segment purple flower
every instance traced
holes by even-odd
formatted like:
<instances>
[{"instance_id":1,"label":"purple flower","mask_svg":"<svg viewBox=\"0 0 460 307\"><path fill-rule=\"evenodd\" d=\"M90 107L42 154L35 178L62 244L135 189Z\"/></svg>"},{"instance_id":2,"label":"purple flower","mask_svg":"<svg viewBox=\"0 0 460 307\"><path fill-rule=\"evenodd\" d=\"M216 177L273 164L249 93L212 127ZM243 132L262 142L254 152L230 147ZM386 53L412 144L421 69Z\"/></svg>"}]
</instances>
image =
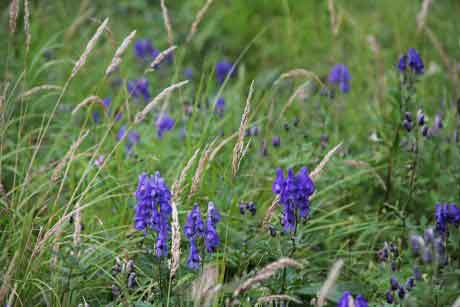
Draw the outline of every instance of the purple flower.
<instances>
[{"instance_id":1,"label":"purple flower","mask_svg":"<svg viewBox=\"0 0 460 307\"><path fill-rule=\"evenodd\" d=\"M121 139L125 136L126 132L126 125L122 125L117 133L116 140L118 141L123 140Z\"/></svg>"},{"instance_id":2,"label":"purple flower","mask_svg":"<svg viewBox=\"0 0 460 307\"><path fill-rule=\"evenodd\" d=\"M104 162L105 158L105 156L103 155L99 155L97 159L94 162L94 163L97 167L101 167Z\"/></svg>"},{"instance_id":3,"label":"purple flower","mask_svg":"<svg viewBox=\"0 0 460 307\"><path fill-rule=\"evenodd\" d=\"M279 147L280 145L280 137L278 136L273 136L272 141L272 145L275 147Z\"/></svg>"},{"instance_id":4,"label":"purple flower","mask_svg":"<svg viewBox=\"0 0 460 307\"><path fill-rule=\"evenodd\" d=\"M399 284L398 281L395 276L392 276L390 279L390 286L392 291L393 289L393 291L398 289L399 288Z\"/></svg>"},{"instance_id":5,"label":"purple flower","mask_svg":"<svg viewBox=\"0 0 460 307\"><path fill-rule=\"evenodd\" d=\"M389 291L386 292L386 300L388 304L392 304L394 301L394 297L392 293L393 292L389 290Z\"/></svg>"},{"instance_id":6,"label":"purple flower","mask_svg":"<svg viewBox=\"0 0 460 307\"><path fill-rule=\"evenodd\" d=\"M416 74L423 74L424 70L424 64L418 52L413 48L409 48L406 54L403 54L400 58L398 64L398 69L402 72L406 72L408 69Z\"/></svg>"},{"instance_id":7,"label":"purple flower","mask_svg":"<svg viewBox=\"0 0 460 307\"><path fill-rule=\"evenodd\" d=\"M447 224L453 224L457 226L460 224L460 207L458 207L454 204L436 204L435 209L436 231L444 236L447 235Z\"/></svg>"},{"instance_id":8,"label":"purple flower","mask_svg":"<svg viewBox=\"0 0 460 307\"><path fill-rule=\"evenodd\" d=\"M186 69L185 67L183 74L186 79L192 79L193 77L193 69L191 67L187 67Z\"/></svg>"},{"instance_id":9,"label":"purple flower","mask_svg":"<svg viewBox=\"0 0 460 307\"><path fill-rule=\"evenodd\" d=\"M159 116L156 122L157 135L160 139L162 138L164 133L167 131L171 130L174 126L175 122L173 118L169 117L170 116L166 113Z\"/></svg>"},{"instance_id":10,"label":"purple flower","mask_svg":"<svg viewBox=\"0 0 460 307\"><path fill-rule=\"evenodd\" d=\"M220 244L220 239L217 232L216 227L217 224L220 220L220 215L215 206L213 202L209 202L208 205L207 219L205 235L205 243L207 250L209 253L213 253L218 245Z\"/></svg>"},{"instance_id":11,"label":"purple flower","mask_svg":"<svg viewBox=\"0 0 460 307\"><path fill-rule=\"evenodd\" d=\"M336 64L331 70L328 77L328 82L333 85L338 86L341 92L345 93L349 92L350 88L350 86L351 76L347 67L343 64Z\"/></svg>"},{"instance_id":12,"label":"purple flower","mask_svg":"<svg viewBox=\"0 0 460 307\"><path fill-rule=\"evenodd\" d=\"M123 113L121 112L117 112L115 115L115 121L120 121L122 119Z\"/></svg>"},{"instance_id":13,"label":"purple flower","mask_svg":"<svg viewBox=\"0 0 460 307\"><path fill-rule=\"evenodd\" d=\"M199 269L201 261L201 258L198 250L196 244L195 240L191 240L190 243L190 251L189 256L187 260L187 267L191 269L195 270Z\"/></svg>"},{"instance_id":14,"label":"purple flower","mask_svg":"<svg viewBox=\"0 0 460 307\"><path fill-rule=\"evenodd\" d=\"M218 62L215 67L216 80L217 80L219 84L223 83L229 74L229 77L234 77L236 74L236 69L233 64L226 60L221 60L223 61Z\"/></svg>"},{"instance_id":15,"label":"purple flower","mask_svg":"<svg viewBox=\"0 0 460 307\"><path fill-rule=\"evenodd\" d=\"M158 57L159 51L154 48L150 40L146 39L139 39L135 42L134 47L134 52L137 57L142 60L149 61L155 59L157 55Z\"/></svg>"},{"instance_id":16,"label":"purple flower","mask_svg":"<svg viewBox=\"0 0 460 307\"><path fill-rule=\"evenodd\" d=\"M310 210L309 203L309 198L315 190L314 184L308 174L308 169L304 167L294 176L293 170L289 168L287 177L285 179L282 168L277 169L277 176L272 186L272 189L274 193L279 195L279 203L283 206L282 221L283 226L286 231L294 232L296 228L297 217L307 219Z\"/></svg>"},{"instance_id":17,"label":"purple flower","mask_svg":"<svg viewBox=\"0 0 460 307\"><path fill-rule=\"evenodd\" d=\"M214 107L215 112L219 114L223 114L225 105L225 101L223 97L221 97L217 99L215 103L215 109Z\"/></svg>"},{"instance_id":18,"label":"purple flower","mask_svg":"<svg viewBox=\"0 0 460 307\"><path fill-rule=\"evenodd\" d=\"M92 114L93 121L97 124L100 122L100 113L98 111L94 111Z\"/></svg>"},{"instance_id":19,"label":"purple flower","mask_svg":"<svg viewBox=\"0 0 460 307\"><path fill-rule=\"evenodd\" d=\"M156 253L158 257L167 256L168 252L168 244L170 228L170 224L169 220L172 212L171 203L171 194L167 186L159 172L154 173L156 174L150 176L144 173L139 176L138 186L135 195L136 199L135 218L135 229L147 231L149 228L157 234L156 248Z\"/></svg>"},{"instance_id":20,"label":"purple flower","mask_svg":"<svg viewBox=\"0 0 460 307\"><path fill-rule=\"evenodd\" d=\"M204 235L204 224L203 222L198 204L195 204L193 208L189 214L185 225L184 228L184 232L187 238L191 241L197 238L198 237L203 237Z\"/></svg>"},{"instance_id":21,"label":"purple flower","mask_svg":"<svg viewBox=\"0 0 460 307\"><path fill-rule=\"evenodd\" d=\"M338 303L337 307L347 307L351 306L350 301L353 301L353 296L352 298L351 292L347 291L344 291Z\"/></svg>"},{"instance_id":22,"label":"purple flower","mask_svg":"<svg viewBox=\"0 0 460 307\"><path fill-rule=\"evenodd\" d=\"M368 307L368 302L362 295L358 294L354 300L352 294L348 291L344 291L337 305L337 307L352 307L350 306L359 307Z\"/></svg>"},{"instance_id":23,"label":"purple flower","mask_svg":"<svg viewBox=\"0 0 460 307\"><path fill-rule=\"evenodd\" d=\"M132 97L137 98L143 97L143 99L147 102L149 101L151 96L149 90L149 84L147 79L143 78L141 79L128 81L127 86L128 92Z\"/></svg>"}]
</instances>

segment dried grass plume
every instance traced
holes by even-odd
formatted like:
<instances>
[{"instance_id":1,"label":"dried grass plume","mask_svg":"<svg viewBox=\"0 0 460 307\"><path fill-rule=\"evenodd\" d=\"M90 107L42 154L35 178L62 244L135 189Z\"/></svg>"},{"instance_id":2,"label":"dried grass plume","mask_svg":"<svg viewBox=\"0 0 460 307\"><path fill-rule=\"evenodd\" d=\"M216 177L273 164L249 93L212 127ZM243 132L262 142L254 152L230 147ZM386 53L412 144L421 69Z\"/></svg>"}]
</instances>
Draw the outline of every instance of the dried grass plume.
<instances>
[{"instance_id":1,"label":"dried grass plume","mask_svg":"<svg viewBox=\"0 0 460 307\"><path fill-rule=\"evenodd\" d=\"M109 75L113 72L118 68L122 61L122 57L125 51L126 50L136 34L136 30L134 30L126 37L116 51L112 60L110 64L107 68L105 74Z\"/></svg>"},{"instance_id":2,"label":"dried grass plume","mask_svg":"<svg viewBox=\"0 0 460 307\"><path fill-rule=\"evenodd\" d=\"M190 42L197 30L199 25L204 17L206 13L213 1L214 0L206 0L206 2L204 6L199 10L191 26L190 31L187 37L186 42Z\"/></svg>"},{"instance_id":3,"label":"dried grass plume","mask_svg":"<svg viewBox=\"0 0 460 307\"><path fill-rule=\"evenodd\" d=\"M344 262L342 261L344 260L340 259L335 262L328 275L327 279L321 288L318 294L318 299L316 305L317 307L321 307L322 306L326 303L326 298L331 289L333 288L336 282L339 275Z\"/></svg>"}]
</instances>

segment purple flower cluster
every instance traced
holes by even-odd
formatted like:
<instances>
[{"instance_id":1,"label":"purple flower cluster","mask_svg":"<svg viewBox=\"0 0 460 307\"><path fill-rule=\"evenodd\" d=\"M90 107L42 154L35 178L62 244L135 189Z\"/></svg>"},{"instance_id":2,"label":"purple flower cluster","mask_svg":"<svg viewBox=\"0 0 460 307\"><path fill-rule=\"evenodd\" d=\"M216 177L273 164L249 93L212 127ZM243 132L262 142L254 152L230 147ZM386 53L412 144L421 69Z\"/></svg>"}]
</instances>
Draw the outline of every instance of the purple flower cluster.
<instances>
[{"instance_id":1,"label":"purple flower cluster","mask_svg":"<svg viewBox=\"0 0 460 307\"><path fill-rule=\"evenodd\" d=\"M424 64L418 52L413 48L409 48L406 54L403 54L400 58L398 64L398 69L402 72L404 73L410 71L418 75L423 74L424 70Z\"/></svg>"},{"instance_id":2,"label":"purple flower cluster","mask_svg":"<svg viewBox=\"0 0 460 307\"><path fill-rule=\"evenodd\" d=\"M337 305L337 307L353 307L351 306L358 307L368 307L368 302L362 295L358 294L354 300L351 292L348 291L344 291Z\"/></svg>"},{"instance_id":3,"label":"purple flower cluster","mask_svg":"<svg viewBox=\"0 0 460 307\"><path fill-rule=\"evenodd\" d=\"M170 218L172 210L171 203L171 193L160 173L156 172L155 174L150 176L144 173L139 176L138 186L135 195L137 203L135 210L135 228L138 230L144 230L146 233L149 228L157 234L156 247L156 255L159 257L167 256L168 252L168 242L171 225L170 224Z\"/></svg>"},{"instance_id":4,"label":"purple flower cluster","mask_svg":"<svg viewBox=\"0 0 460 307\"><path fill-rule=\"evenodd\" d=\"M415 257L420 257L424 264L429 264L433 262L433 261L437 264L442 266L447 264L447 257L445 245L443 238L438 236L432 228L427 228L424 233L423 237L414 234L410 236L410 242L413 253Z\"/></svg>"},{"instance_id":5,"label":"purple flower cluster","mask_svg":"<svg viewBox=\"0 0 460 307\"><path fill-rule=\"evenodd\" d=\"M342 93L346 93L350 91L350 87L351 75L347 67L343 64L336 64L330 71L328 78L328 82L333 85L338 86L339 88Z\"/></svg>"},{"instance_id":6,"label":"purple flower cluster","mask_svg":"<svg viewBox=\"0 0 460 307\"><path fill-rule=\"evenodd\" d=\"M449 224L453 224L457 226L457 228L460 223L460 208L454 204L436 204L435 208L436 230L438 233L445 237L447 234L448 230L447 228Z\"/></svg>"},{"instance_id":7,"label":"purple flower cluster","mask_svg":"<svg viewBox=\"0 0 460 307\"><path fill-rule=\"evenodd\" d=\"M243 216L246 212L247 211L249 211L252 216L256 216L255 215L257 211L255 203L251 201L251 202L246 203L244 202L240 202L239 207L240 212Z\"/></svg>"},{"instance_id":8,"label":"purple flower cluster","mask_svg":"<svg viewBox=\"0 0 460 307\"><path fill-rule=\"evenodd\" d=\"M216 100L214 109L215 113L220 114L218 115L223 115L225 107L225 101L223 97L220 97Z\"/></svg>"},{"instance_id":9,"label":"purple flower cluster","mask_svg":"<svg viewBox=\"0 0 460 307\"><path fill-rule=\"evenodd\" d=\"M226 60L221 60L220 62L216 63L215 70L216 79L220 85L221 84L223 83L229 74L229 77L234 77L236 74L236 67L233 66L235 65Z\"/></svg>"},{"instance_id":10,"label":"purple flower cluster","mask_svg":"<svg viewBox=\"0 0 460 307\"><path fill-rule=\"evenodd\" d=\"M150 40L146 39L139 39L135 42L134 47L134 52L137 57L142 60L147 61L152 61L158 56L160 52L156 49L153 46Z\"/></svg>"},{"instance_id":11,"label":"purple flower cluster","mask_svg":"<svg viewBox=\"0 0 460 307\"><path fill-rule=\"evenodd\" d=\"M309 198L315 191L315 187L313 182L308 173L308 169L306 167L302 167L299 172L295 175L292 169L288 169L288 174L286 178L284 176L283 171L280 167L277 171L277 175L272 187L273 192L279 196L279 203L283 206L282 219L282 224L285 230L291 232L295 232L297 223L297 217L306 219L308 217L310 209Z\"/></svg>"},{"instance_id":12,"label":"purple flower cluster","mask_svg":"<svg viewBox=\"0 0 460 307\"><path fill-rule=\"evenodd\" d=\"M127 82L127 88L128 92L132 97L137 98L143 97L144 101L147 102L150 100L151 94L150 96L149 85L148 80L144 78L136 80L131 80Z\"/></svg>"},{"instance_id":13,"label":"purple flower cluster","mask_svg":"<svg viewBox=\"0 0 460 307\"><path fill-rule=\"evenodd\" d=\"M184 232L190 243L190 252L187 261L187 266L191 269L198 269L201 262L201 258L197 246L197 240L200 238L204 238L204 243L209 253L215 252L216 247L221 243L216 229L216 225L220 220L220 215L213 202L208 202L208 209L206 227L205 226L200 212L199 205L195 204L188 216L184 228Z\"/></svg>"},{"instance_id":14,"label":"purple flower cluster","mask_svg":"<svg viewBox=\"0 0 460 307\"><path fill-rule=\"evenodd\" d=\"M157 136L161 139L166 131L170 131L174 126L175 122L176 121L167 114L165 113L159 116L156 122Z\"/></svg>"},{"instance_id":15,"label":"purple flower cluster","mask_svg":"<svg viewBox=\"0 0 460 307\"><path fill-rule=\"evenodd\" d=\"M411 276L412 277L409 277L404 285L401 285L398 281L398 279L394 276L393 275L390 279L390 285L389 289L385 294L385 296L387 303L392 304L395 302L396 293L400 300L403 300L405 297L407 292L412 290L415 286L415 278Z\"/></svg>"}]
</instances>

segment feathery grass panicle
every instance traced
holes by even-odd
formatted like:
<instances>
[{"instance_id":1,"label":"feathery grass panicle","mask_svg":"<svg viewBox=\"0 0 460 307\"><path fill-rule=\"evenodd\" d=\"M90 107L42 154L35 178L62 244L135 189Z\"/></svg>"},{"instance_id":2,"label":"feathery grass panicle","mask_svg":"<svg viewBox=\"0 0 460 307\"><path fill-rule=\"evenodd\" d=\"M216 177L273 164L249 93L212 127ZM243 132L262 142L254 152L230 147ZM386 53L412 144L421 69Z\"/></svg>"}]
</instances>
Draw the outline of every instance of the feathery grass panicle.
<instances>
[{"instance_id":1,"label":"feathery grass panicle","mask_svg":"<svg viewBox=\"0 0 460 307\"><path fill-rule=\"evenodd\" d=\"M218 268L216 265L208 264L204 268L200 276L192 282L191 293L191 297L195 304L195 306L201 306L202 301L206 297L207 293L215 287L217 283L218 277Z\"/></svg>"},{"instance_id":2,"label":"feathery grass panicle","mask_svg":"<svg viewBox=\"0 0 460 307\"><path fill-rule=\"evenodd\" d=\"M215 139L209 144L208 144L203 153L198 163L198 166L194 175L192 179L192 183L190 191L188 197L189 200L198 190L203 177L204 172L208 163L210 156L211 153L215 143L216 143L217 139Z\"/></svg>"},{"instance_id":3,"label":"feathery grass panicle","mask_svg":"<svg viewBox=\"0 0 460 307\"><path fill-rule=\"evenodd\" d=\"M2 285L0 289L0 302L4 302L10 288L13 275L16 268L16 261L18 257L20 251L16 251L9 265L7 270L3 276L2 275L3 282L2 280Z\"/></svg>"},{"instance_id":4,"label":"feathery grass panicle","mask_svg":"<svg viewBox=\"0 0 460 307\"><path fill-rule=\"evenodd\" d=\"M164 89L151 101L146 105L144 109L136 114L134 122L136 124L140 123L141 121L145 119L146 115L156 106L156 104L175 90L180 88L190 82L188 81L190 80L185 80L174 84Z\"/></svg>"},{"instance_id":5,"label":"feathery grass panicle","mask_svg":"<svg viewBox=\"0 0 460 307\"><path fill-rule=\"evenodd\" d=\"M275 301L291 301L297 304L302 304L302 301L295 297L288 295L281 294L277 295L272 295L261 297L260 296L257 300L257 303L262 304L267 303L271 303Z\"/></svg>"},{"instance_id":6,"label":"feathery grass panicle","mask_svg":"<svg viewBox=\"0 0 460 307\"><path fill-rule=\"evenodd\" d=\"M427 17L430 10L430 7L433 1L431 0L424 0L423 2L420 10L416 17L417 27L417 32L420 32L424 27L425 26Z\"/></svg>"},{"instance_id":7,"label":"feathery grass panicle","mask_svg":"<svg viewBox=\"0 0 460 307\"><path fill-rule=\"evenodd\" d=\"M198 148L194 153L185 166L182 170L178 178L177 178L172 186L171 192L174 199L177 200L180 198L181 194L183 191L183 185L184 183L189 170L193 164L201 148Z\"/></svg>"},{"instance_id":8,"label":"feathery grass panicle","mask_svg":"<svg viewBox=\"0 0 460 307\"><path fill-rule=\"evenodd\" d=\"M196 158L201 148L198 148L189 160L174 183L171 190L172 196L172 201L171 205L172 209L172 227L171 235L172 241L171 252L170 279L173 279L179 267L180 261L180 248L181 236L179 219L178 214L177 203L183 190L182 187L188 172Z\"/></svg>"},{"instance_id":9,"label":"feathery grass panicle","mask_svg":"<svg viewBox=\"0 0 460 307\"><path fill-rule=\"evenodd\" d=\"M16 31L17 20L19 13L19 0L12 0L10 4L9 13L9 28L10 34L14 34Z\"/></svg>"},{"instance_id":10,"label":"feathery grass panicle","mask_svg":"<svg viewBox=\"0 0 460 307\"><path fill-rule=\"evenodd\" d=\"M331 289L333 288L336 282L339 275L344 262L342 261L344 260L340 259L335 262L328 275L328 277L319 291L316 306L319 307L323 306L326 302L326 298Z\"/></svg>"},{"instance_id":11,"label":"feathery grass panicle","mask_svg":"<svg viewBox=\"0 0 460 307\"><path fill-rule=\"evenodd\" d=\"M238 131L228 137L224 139L216 146L215 147L210 156L209 160L212 161L222 148L233 139L238 136Z\"/></svg>"},{"instance_id":12,"label":"feathery grass panicle","mask_svg":"<svg viewBox=\"0 0 460 307\"><path fill-rule=\"evenodd\" d=\"M300 95L304 92L305 86L307 86L310 81L306 81L308 82L303 83L299 86L298 86L294 92L289 98L287 102L280 113L279 117L281 118L286 111L293 103L297 97L302 96Z\"/></svg>"},{"instance_id":13,"label":"feathery grass panicle","mask_svg":"<svg viewBox=\"0 0 460 307\"><path fill-rule=\"evenodd\" d=\"M167 7L165 3L165 0L161 0L161 3L160 1L162 11L163 19L165 27L167 34L168 42L170 46L173 46L174 44L174 36L171 23L170 20Z\"/></svg>"},{"instance_id":14,"label":"feathery grass panicle","mask_svg":"<svg viewBox=\"0 0 460 307\"><path fill-rule=\"evenodd\" d=\"M80 244L81 240L81 229L82 231L81 222L81 213L79 201L78 203L77 201L75 209L76 211L74 215L74 244L75 248L78 248Z\"/></svg>"},{"instance_id":15,"label":"feathery grass panicle","mask_svg":"<svg viewBox=\"0 0 460 307\"><path fill-rule=\"evenodd\" d=\"M126 37L118 48L117 48L110 64L107 68L105 73L107 77L109 75L112 73L118 68L122 61L122 57L125 51L128 47L136 34L136 30L134 30Z\"/></svg>"},{"instance_id":16,"label":"feathery grass panicle","mask_svg":"<svg viewBox=\"0 0 460 307\"><path fill-rule=\"evenodd\" d=\"M72 70L69 80L73 79L81 68L86 63L87 59L94 48L101 35L102 35L107 26L109 19L110 18L106 18L103 22L98 28L95 33L86 46L86 47L84 51L77 62L75 64L73 69Z\"/></svg>"},{"instance_id":17,"label":"feathery grass panicle","mask_svg":"<svg viewBox=\"0 0 460 307\"><path fill-rule=\"evenodd\" d=\"M30 13L29 0L24 0L24 28L25 36L26 54L29 52L31 40L30 20Z\"/></svg>"},{"instance_id":18,"label":"feathery grass panicle","mask_svg":"<svg viewBox=\"0 0 460 307\"><path fill-rule=\"evenodd\" d=\"M155 71L159 64L172 52L176 49L177 49L177 46L173 45L172 46L161 52L154 60L149 66L148 71Z\"/></svg>"},{"instance_id":19,"label":"feathery grass panicle","mask_svg":"<svg viewBox=\"0 0 460 307\"><path fill-rule=\"evenodd\" d=\"M243 156L244 148L244 140L245 132L248 126L249 121L250 105L253 94L254 88L254 81L252 81L250 86L249 91L246 102L241 121L238 136L238 138L233 150L232 161L232 173L234 177L237 174L241 160Z\"/></svg>"},{"instance_id":20,"label":"feathery grass panicle","mask_svg":"<svg viewBox=\"0 0 460 307\"><path fill-rule=\"evenodd\" d=\"M191 41L198 28L199 25L204 17L206 13L213 1L214 0L206 0L206 2L203 7L199 10L192 24L186 40L187 43Z\"/></svg>"},{"instance_id":21,"label":"feathery grass panicle","mask_svg":"<svg viewBox=\"0 0 460 307\"><path fill-rule=\"evenodd\" d=\"M276 195L270 206L267 210L262 223L262 227L267 227L269 223L279 201L279 195Z\"/></svg>"},{"instance_id":22,"label":"feathery grass panicle","mask_svg":"<svg viewBox=\"0 0 460 307\"><path fill-rule=\"evenodd\" d=\"M336 12L335 7L334 0L328 0L328 8L330 17L331 29L332 32L334 36L338 34L339 24L339 19Z\"/></svg>"},{"instance_id":23,"label":"feathery grass panicle","mask_svg":"<svg viewBox=\"0 0 460 307\"><path fill-rule=\"evenodd\" d=\"M85 130L71 146L65 155L62 159L58 164L52 174L51 179L54 182L58 180L60 174L68 159L73 155L76 150L81 144L87 136L89 134L89 130Z\"/></svg>"},{"instance_id":24,"label":"feathery grass panicle","mask_svg":"<svg viewBox=\"0 0 460 307\"><path fill-rule=\"evenodd\" d=\"M280 75L280 76L274 83L274 85L277 85L282 81L286 79L297 78L301 78L299 77L312 79L319 83L321 86L325 86L321 80L314 72L301 68L297 68L288 71Z\"/></svg>"},{"instance_id":25,"label":"feathery grass panicle","mask_svg":"<svg viewBox=\"0 0 460 307\"><path fill-rule=\"evenodd\" d=\"M278 260L267 265L259 271L257 272L255 276L248 279L236 288L233 294L234 299L255 285L269 278L279 270L285 268L289 267L293 267L299 269L303 266L298 262L290 258L285 257Z\"/></svg>"},{"instance_id":26,"label":"feathery grass panicle","mask_svg":"<svg viewBox=\"0 0 460 307\"><path fill-rule=\"evenodd\" d=\"M100 97L93 95L86 98L73 109L72 114L73 115L74 115L83 107L94 102L98 103L102 103L102 99Z\"/></svg>"},{"instance_id":27,"label":"feathery grass panicle","mask_svg":"<svg viewBox=\"0 0 460 307\"><path fill-rule=\"evenodd\" d=\"M58 91L63 89L62 88L61 86L53 85L40 85L42 86L38 86L34 87L19 95L19 99L24 99L37 93L43 91L50 91L54 90Z\"/></svg>"},{"instance_id":28,"label":"feathery grass panicle","mask_svg":"<svg viewBox=\"0 0 460 307\"><path fill-rule=\"evenodd\" d=\"M310 176L312 179L313 180L317 179L321 172L332 157L341 147L343 143L341 142L333 148L328 152L317 166L311 173Z\"/></svg>"}]
</instances>

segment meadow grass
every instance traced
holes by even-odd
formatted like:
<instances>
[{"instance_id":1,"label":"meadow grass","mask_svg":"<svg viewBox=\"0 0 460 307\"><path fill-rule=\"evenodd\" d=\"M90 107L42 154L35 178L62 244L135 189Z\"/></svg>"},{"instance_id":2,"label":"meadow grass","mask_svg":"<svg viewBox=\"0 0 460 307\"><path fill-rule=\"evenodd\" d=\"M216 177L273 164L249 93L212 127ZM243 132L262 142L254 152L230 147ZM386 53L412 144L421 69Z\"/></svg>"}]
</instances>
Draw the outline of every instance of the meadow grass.
<instances>
[{"instance_id":1,"label":"meadow grass","mask_svg":"<svg viewBox=\"0 0 460 307\"><path fill-rule=\"evenodd\" d=\"M391 276L396 276L402 286L416 265L423 270L423 276L403 299L394 302L402 306L452 306L458 299L460 284L460 234L456 220L442 240L448 263L417 257L411 249L411 236L436 226L435 203L458 203L460 189L458 136L460 104L459 81L459 2L453 0L437 1L298 1L294 0L82 1L42 1L12 0L0 4L4 47L0 51L0 304L11 306L103 306L285 306L335 306L344 291L364 295L370 306L385 306ZM155 257L155 232L134 229L138 175L159 171L172 193L172 231L168 240L169 257ZM306 221L297 224L294 234L282 230L280 198L271 191L277 168L298 170L305 165L315 186ZM189 241L183 232L188 213L197 202L204 217L211 200L222 216L216 227L221 243L213 253L201 253L201 265L196 271L188 268ZM396 64L409 47L417 48L425 64L424 74L417 77L415 88L406 88ZM342 62L351 73L351 90L344 94L328 82L329 69ZM414 116L422 108L430 126L430 137L423 137L417 126L409 133L404 130L403 119L409 109ZM133 51L138 39L150 39L160 55L142 62ZM128 81L148 79L150 96L147 100L128 89ZM167 114L174 120L174 127L159 138L157 121ZM216 80L217 65L225 60L234 64L222 83ZM255 203L256 213L240 214L240 203ZM378 251L392 243L390 258L380 262ZM436 115L442 118L443 128L434 129ZM222 112L215 107L221 97L226 101ZM425 236L426 252L431 245ZM271 144L277 136L281 144ZM103 104L110 96L110 107Z\"/></svg>"}]
</instances>

